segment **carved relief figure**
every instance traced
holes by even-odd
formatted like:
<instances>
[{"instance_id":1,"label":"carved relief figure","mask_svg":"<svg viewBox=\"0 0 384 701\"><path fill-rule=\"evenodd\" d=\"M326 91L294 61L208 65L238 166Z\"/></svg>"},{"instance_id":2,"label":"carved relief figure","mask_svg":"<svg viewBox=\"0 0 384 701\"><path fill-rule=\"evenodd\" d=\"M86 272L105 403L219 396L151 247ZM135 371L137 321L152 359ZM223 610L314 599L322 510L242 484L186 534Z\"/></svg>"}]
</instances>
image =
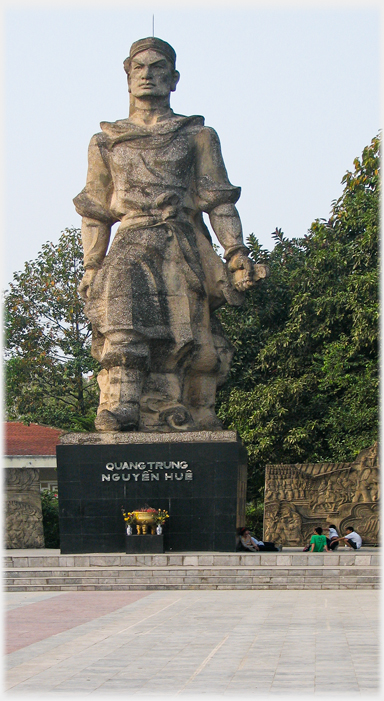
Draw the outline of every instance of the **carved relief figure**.
<instances>
[{"instance_id":1,"label":"carved relief figure","mask_svg":"<svg viewBox=\"0 0 384 701\"><path fill-rule=\"evenodd\" d=\"M300 544L302 539L301 526L301 519L294 505L287 503L283 503L280 512L280 521L286 534L286 540L295 543Z\"/></svg>"},{"instance_id":2,"label":"carved relief figure","mask_svg":"<svg viewBox=\"0 0 384 701\"><path fill-rule=\"evenodd\" d=\"M103 367L99 376L100 404L95 425L100 431L222 429L214 410L216 387L225 381L233 351L217 321L211 320L211 312L227 301L235 306L241 304L246 290L267 273L265 266L253 266L243 242L241 223L235 205L241 189L230 184L222 157L219 140L215 130L205 126L203 117L177 115L170 108L170 93L176 89L180 75L175 67L176 53L170 45L158 38L145 38L134 43L124 64L130 96L129 118L101 124L101 132L91 138L88 156L88 174L86 187L74 200L77 212L81 215L85 273L79 290L85 301L85 311L92 324L92 353ZM213 249L211 238L202 216L206 212L213 229L224 250L225 264ZM119 226L109 251L111 228L117 221Z\"/></svg>"},{"instance_id":3,"label":"carved relief figure","mask_svg":"<svg viewBox=\"0 0 384 701\"><path fill-rule=\"evenodd\" d=\"M26 503L18 501L8 501L6 507L6 547L9 549L40 548L44 548L44 537L41 511Z\"/></svg>"},{"instance_id":4,"label":"carved relief figure","mask_svg":"<svg viewBox=\"0 0 384 701\"><path fill-rule=\"evenodd\" d=\"M369 466L365 466L357 483L357 487L353 498L353 502L365 502L374 501L373 496L377 497L377 489L378 481L377 470L374 468Z\"/></svg>"},{"instance_id":5,"label":"carved relief figure","mask_svg":"<svg viewBox=\"0 0 384 701\"><path fill-rule=\"evenodd\" d=\"M268 501L265 497L264 513L263 536L265 540L269 541L271 533L274 533L276 541L280 544L282 544L276 537L278 525L278 521L277 517L279 510L281 504L277 501Z\"/></svg>"},{"instance_id":6,"label":"carved relief figure","mask_svg":"<svg viewBox=\"0 0 384 701\"><path fill-rule=\"evenodd\" d=\"M300 545L302 541L301 520L300 516L297 512L295 506L284 501L282 504L276 503L269 505L268 519L264 531L264 538L267 540L273 532L275 540L278 544L285 545L291 544L296 545Z\"/></svg>"}]
</instances>

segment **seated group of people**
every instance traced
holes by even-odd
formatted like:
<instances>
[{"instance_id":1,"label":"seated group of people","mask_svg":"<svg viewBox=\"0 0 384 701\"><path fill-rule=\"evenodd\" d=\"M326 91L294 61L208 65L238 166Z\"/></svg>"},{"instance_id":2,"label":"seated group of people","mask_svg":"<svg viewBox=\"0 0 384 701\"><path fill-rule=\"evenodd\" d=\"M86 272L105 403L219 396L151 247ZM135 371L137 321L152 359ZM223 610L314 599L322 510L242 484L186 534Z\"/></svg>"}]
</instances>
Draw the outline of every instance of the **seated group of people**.
<instances>
[{"instance_id":1,"label":"seated group of people","mask_svg":"<svg viewBox=\"0 0 384 701\"><path fill-rule=\"evenodd\" d=\"M331 524L324 529L328 531L328 537L323 534L323 529L321 526L315 528L309 544L303 551L318 552L330 552L337 549L340 542L352 549L359 549L362 544L362 539L352 526L346 527L346 536L339 536L335 525ZM273 551L277 552L282 550L281 546L278 546L273 542L262 541L255 538L246 527L237 528L237 540L236 551L249 551L253 552L264 551Z\"/></svg>"},{"instance_id":2,"label":"seated group of people","mask_svg":"<svg viewBox=\"0 0 384 701\"><path fill-rule=\"evenodd\" d=\"M237 540L236 551L249 551L253 552L264 551L281 551L281 546L277 546L272 542L258 540L250 534L250 531L246 527L242 527L237 529Z\"/></svg>"},{"instance_id":3,"label":"seated group of people","mask_svg":"<svg viewBox=\"0 0 384 701\"><path fill-rule=\"evenodd\" d=\"M362 537L356 532L352 526L346 527L346 536L339 536L335 524L331 524L324 529L329 531L328 537L324 536L322 527L316 527L310 541L309 545L303 549L304 551L317 552L330 552L337 549L340 542L352 549L359 549L362 544Z\"/></svg>"}]
</instances>

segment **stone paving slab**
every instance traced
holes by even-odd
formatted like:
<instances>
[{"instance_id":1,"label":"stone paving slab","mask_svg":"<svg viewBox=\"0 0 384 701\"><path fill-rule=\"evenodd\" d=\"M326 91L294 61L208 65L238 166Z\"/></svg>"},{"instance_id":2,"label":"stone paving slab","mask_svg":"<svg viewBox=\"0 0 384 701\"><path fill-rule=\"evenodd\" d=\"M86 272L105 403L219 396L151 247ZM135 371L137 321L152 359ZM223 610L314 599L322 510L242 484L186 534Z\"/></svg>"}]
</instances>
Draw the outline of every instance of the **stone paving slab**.
<instances>
[{"instance_id":1,"label":"stone paving slab","mask_svg":"<svg viewBox=\"0 0 384 701\"><path fill-rule=\"evenodd\" d=\"M95 592L92 597L82 594L65 593L59 598L40 600L32 603L26 608L20 606L9 611L6 618L6 652L10 653L68 629L72 629L82 623L120 608L148 595L146 592L115 592L113 598L105 592Z\"/></svg>"},{"instance_id":2,"label":"stone paving slab","mask_svg":"<svg viewBox=\"0 0 384 701\"><path fill-rule=\"evenodd\" d=\"M42 592L5 594L5 602L26 626L43 629L39 622L50 619L52 625L64 617L65 607L77 606L78 622L72 616L71 627L54 633L48 625L39 639L6 656L7 675L6 682L7 693L27 698L31 695L59 695L79 698L90 695L105 696L137 696L141 698L208 695L220 697L245 698L293 694L292 698L310 696L331 698L335 693L344 699L376 696L379 692L378 591L263 591L231 591L157 591L107 612L101 610L98 603L101 592L58 594L42 599ZM94 615L86 621L81 616L81 606ZM28 615L34 606L40 615ZM112 598L117 594L106 591L106 597Z\"/></svg>"}]
</instances>

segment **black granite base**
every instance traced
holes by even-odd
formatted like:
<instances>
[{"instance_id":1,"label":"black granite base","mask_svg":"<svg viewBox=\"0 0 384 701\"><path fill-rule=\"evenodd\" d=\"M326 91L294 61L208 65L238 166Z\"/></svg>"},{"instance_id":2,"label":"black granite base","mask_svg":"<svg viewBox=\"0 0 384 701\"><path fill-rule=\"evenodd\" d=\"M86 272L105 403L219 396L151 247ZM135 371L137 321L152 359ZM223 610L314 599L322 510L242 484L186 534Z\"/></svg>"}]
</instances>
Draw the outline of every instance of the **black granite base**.
<instances>
[{"instance_id":1,"label":"black granite base","mask_svg":"<svg viewBox=\"0 0 384 701\"><path fill-rule=\"evenodd\" d=\"M234 551L236 526L245 522L246 454L242 444L236 440L224 442L187 442L182 442L99 445L61 445L57 447L57 460L61 553L125 552L125 530L121 510L134 511L146 505L167 510L170 516L163 530L165 551Z\"/></svg>"},{"instance_id":2,"label":"black granite base","mask_svg":"<svg viewBox=\"0 0 384 701\"><path fill-rule=\"evenodd\" d=\"M125 543L125 552L128 554L133 554L164 553L164 535L136 535L126 536Z\"/></svg>"}]
</instances>

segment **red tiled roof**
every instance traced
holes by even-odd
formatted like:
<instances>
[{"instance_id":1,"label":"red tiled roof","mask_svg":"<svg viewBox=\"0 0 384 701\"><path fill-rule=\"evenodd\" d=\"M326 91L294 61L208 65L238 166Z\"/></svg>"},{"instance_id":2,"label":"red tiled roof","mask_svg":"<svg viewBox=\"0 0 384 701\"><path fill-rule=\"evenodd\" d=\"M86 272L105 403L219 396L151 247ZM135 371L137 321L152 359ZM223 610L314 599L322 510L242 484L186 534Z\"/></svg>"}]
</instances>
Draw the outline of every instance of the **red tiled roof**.
<instances>
[{"instance_id":1,"label":"red tiled roof","mask_svg":"<svg viewBox=\"0 0 384 701\"><path fill-rule=\"evenodd\" d=\"M56 455L56 446L59 442L59 438L63 431L59 429L35 424L31 424L28 426L18 422L6 422L4 428L4 451L6 456L19 455Z\"/></svg>"}]
</instances>

